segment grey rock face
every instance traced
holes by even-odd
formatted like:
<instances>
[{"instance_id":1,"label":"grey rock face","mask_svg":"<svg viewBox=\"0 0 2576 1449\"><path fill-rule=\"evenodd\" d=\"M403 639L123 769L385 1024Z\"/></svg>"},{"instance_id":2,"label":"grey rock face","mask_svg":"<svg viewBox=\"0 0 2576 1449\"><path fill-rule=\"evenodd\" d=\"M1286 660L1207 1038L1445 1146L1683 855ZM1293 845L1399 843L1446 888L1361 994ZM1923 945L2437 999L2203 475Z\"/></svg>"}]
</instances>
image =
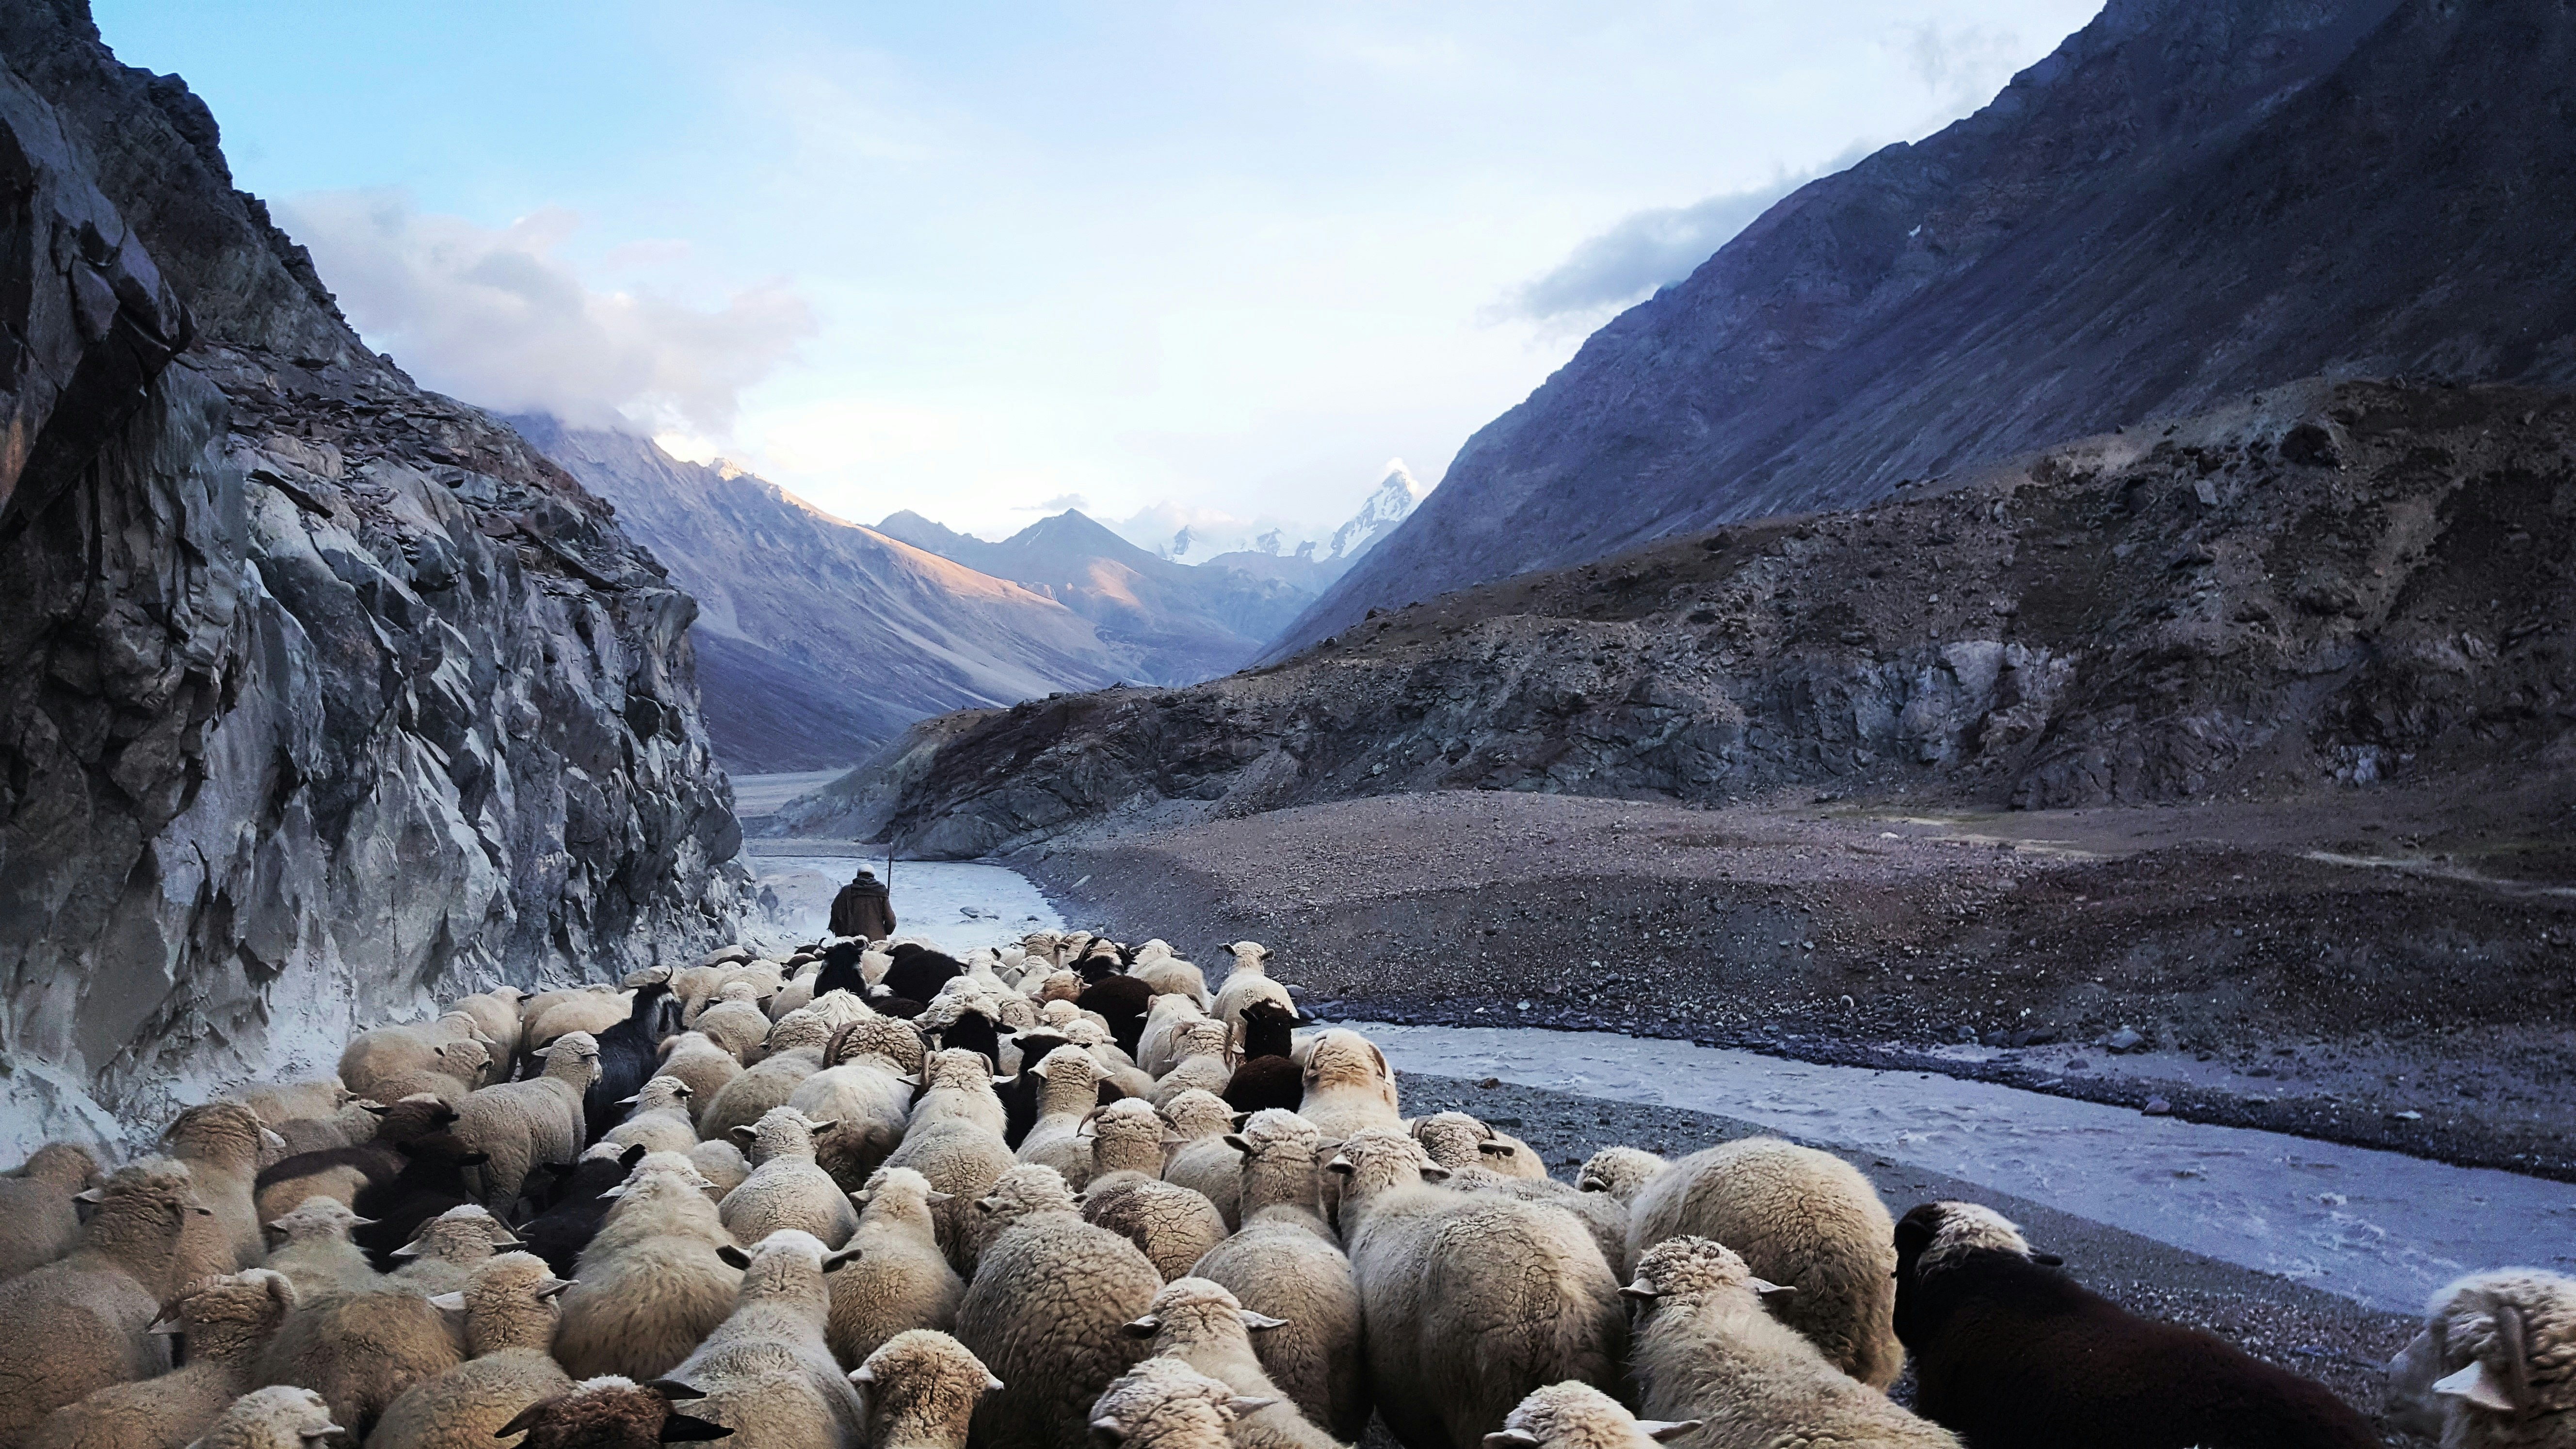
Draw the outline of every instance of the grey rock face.
<instances>
[{"instance_id":1,"label":"grey rock face","mask_svg":"<svg viewBox=\"0 0 2576 1449\"><path fill-rule=\"evenodd\" d=\"M2378 0L2116 0L1978 114L1919 144L1894 146L1786 198L1682 282L1614 319L1535 394L1472 437L1419 511L1311 607L1265 655L1280 659L1383 608L1534 568L1559 568L1730 521L1867 503L1904 481L1950 475L2072 437L2198 411L2221 397L2305 376L2425 375L2547 384L2576 382L2576 253L2562 243L2576 200L2566 77L2576 72L2576 13L2553 0L2448 5Z\"/></svg>"},{"instance_id":2,"label":"grey rock face","mask_svg":"<svg viewBox=\"0 0 2576 1449\"><path fill-rule=\"evenodd\" d=\"M76 4L0 12L0 413L10 427L0 457L0 1140L0 1152L50 1133L120 1136L115 1120L165 1120L174 1101L248 1075L328 1069L351 1022L403 1015L484 983L602 975L731 939L745 884L727 789L709 754L686 636L695 606L574 482L483 413L422 391L348 332L306 261L224 171L211 118L177 80L118 67Z\"/></svg>"}]
</instances>

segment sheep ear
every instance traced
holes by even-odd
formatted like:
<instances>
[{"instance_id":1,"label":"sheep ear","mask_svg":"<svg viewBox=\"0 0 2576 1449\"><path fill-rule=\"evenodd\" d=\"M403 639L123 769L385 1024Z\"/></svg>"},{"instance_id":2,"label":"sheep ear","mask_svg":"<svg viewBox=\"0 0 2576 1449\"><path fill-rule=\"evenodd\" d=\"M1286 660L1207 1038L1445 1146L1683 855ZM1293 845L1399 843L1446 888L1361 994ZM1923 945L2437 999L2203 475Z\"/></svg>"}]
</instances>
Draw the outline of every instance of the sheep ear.
<instances>
[{"instance_id":1,"label":"sheep ear","mask_svg":"<svg viewBox=\"0 0 2576 1449\"><path fill-rule=\"evenodd\" d=\"M943 1204L954 1199L954 1194L933 1190L926 1195L926 1201L933 1205Z\"/></svg>"},{"instance_id":2,"label":"sheep ear","mask_svg":"<svg viewBox=\"0 0 2576 1449\"><path fill-rule=\"evenodd\" d=\"M1749 1285L1766 1304L1796 1295L1797 1289L1793 1286L1775 1284L1758 1278L1750 1278Z\"/></svg>"},{"instance_id":3,"label":"sheep ear","mask_svg":"<svg viewBox=\"0 0 2576 1449\"><path fill-rule=\"evenodd\" d=\"M731 1436L736 1432L733 1428L687 1414L673 1412L666 1415L658 1435L659 1442L669 1443L713 1440Z\"/></svg>"},{"instance_id":4,"label":"sheep ear","mask_svg":"<svg viewBox=\"0 0 2576 1449\"><path fill-rule=\"evenodd\" d=\"M831 1131L838 1127L839 1123L838 1119L829 1119L817 1121L808 1118L807 1125L810 1134L819 1136Z\"/></svg>"},{"instance_id":5,"label":"sheep ear","mask_svg":"<svg viewBox=\"0 0 2576 1449\"><path fill-rule=\"evenodd\" d=\"M616 1105L635 1105L641 1101L641 1093L617 1099Z\"/></svg>"},{"instance_id":6,"label":"sheep ear","mask_svg":"<svg viewBox=\"0 0 2576 1449\"><path fill-rule=\"evenodd\" d=\"M1234 1397L1229 1402L1229 1409L1239 1417L1247 1416L1280 1402L1277 1397Z\"/></svg>"},{"instance_id":7,"label":"sheep ear","mask_svg":"<svg viewBox=\"0 0 2576 1449\"><path fill-rule=\"evenodd\" d=\"M541 1400L526 1407L493 1433L493 1438L502 1439L526 1431L545 1415L562 1396Z\"/></svg>"},{"instance_id":8,"label":"sheep ear","mask_svg":"<svg viewBox=\"0 0 2576 1449\"><path fill-rule=\"evenodd\" d=\"M1255 1331L1271 1330L1287 1326L1288 1320L1269 1316L1252 1310L1239 1310L1239 1316L1247 1330Z\"/></svg>"},{"instance_id":9,"label":"sheep ear","mask_svg":"<svg viewBox=\"0 0 2576 1449\"><path fill-rule=\"evenodd\" d=\"M570 1280L555 1279L550 1277L542 1282L534 1291L537 1299L544 1300L558 1297L576 1285Z\"/></svg>"},{"instance_id":10,"label":"sheep ear","mask_svg":"<svg viewBox=\"0 0 2576 1449\"><path fill-rule=\"evenodd\" d=\"M351 1216L349 1222L352 1227L368 1227L379 1225L380 1219Z\"/></svg>"},{"instance_id":11,"label":"sheep ear","mask_svg":"<svg viewBox=\"0 0 2576 1449\"><path fill-rule=\"evenodd\" d=\"M2065 1261L2062 1256L2050 1253L2039 1253L2035 1252L2030 1255L2030 1261L2041 1266L2056 1267L2062 1267Z\"/></svg>"},{"instance_id":12,"label":"sheep ear","mask_svg":"<svg viewBox=\"0 0 2576 1449\"><path fill-rule=\"evenodd\" d=\"M102 1202L104 1198L103 1188L93 1187L84 1190L73 1195L74 1200L85 1203L94 1204Z\"/></svg>"},{"instance_id":13,"label":"sheep ear","mask_svg":"<svg viewBox=\"0 0 2576 1449\"><path fill-rule=\"evenodd\" d=\"M1623 1286L1618 1290L1621 1296L1634 1301L1651 1304L1659 1300L1663 1295L1644 1278L1639 1278L1633 1282Z\"/></svg>"},{"instance_id":14,"label":"sheep ear","mask_svg":"<svg viewBox=\"0 0 2576 1449\"><path fill-rule=\"evenodd\" d=\"M997 1377L989 1374L983 1387L986 1392L1001 1392L1005 1387L1004 1382Z\"/></svg>"},{"instance_id":15,"label":"sheep ear","mask_svg":"<svg viewBox=\"0 0 2576 1449\"><path fill-rule=\"evenodd\" d=\"M1159 1332L1160 1320L1157 1315L1147 1314L1123 1325L1122 1332L1130 1338L1149 1339Z\"/></svg>"},{"instance_id":16,"label":"sheep ear","mask_svg":"<svg viewBox=\"0 0 2576 1449\"><path fill-rule=\"evenodd\" d=\"M699 1399L706 1396L704 1391L675 1379L663 1378L648 1381L644 1386L666 1400L675 1402Z\"/></svg>"},{"instance_id":17,"label":"sheep ear","mask_svg":"<svg viewBox=\"0 0 2576 1449\"><path fill-rule=\"evenodd\" d=\"M1116 1417L1103 1415L1090 1421L1090 1428L1095 1440L1105 1444L1114 1445L1123 1443L1127 1433L1126 1429Z\"/></svg>"},{"instance_id":18,"label":"sheep ear","mask_svg":"<svg viewBox=\"0 0 2576 1449\"><path fill-rule=\"evenodd\" d=\"M1694 1431L1701 1427L1704 1421L1699 1419L1681 1421L1667 1421L1645 1420L1637 1421L1637 1428L1648 1437L1659 1442L1669 1440Z\"/></svg>"},{"instance_id":19,"label":"sheep ear","mask_svg":"<svg viewBox=\"0 0 2576 1449\"><path fill-rule=\"evenodd\" d=\"M2516 1408L2502 1379L2482 1360L2434 1382L2431 1389L2436 1395L2460 1398L2473 1405L2500 1413L2512 1413Z\"/></svg>"},{"instance_id":20,"label":"sheep ear","mask_svg":"<svg viewBox=\"0 0 2576 1449\"><path fill-rule=\"evenodd\" d=\"M1049 1075L1042 1060L1026 1066L1025 1070L1028 1074L1033 1075L1043 1080Z\"/></svg>"},{"instance_id":21,"label":"sheep ear","mask_svg":"<svg viewBox=\"0 0 2576 1449\"><path fill-rule=\"evenodd\" d=\"M380 1117L390 1114L390 1106L370 1101L361 1100L357 1104L363 1110Z\"/></svg>"},{"instance_id":22,"label":"sheep ear","mask_svg":"<svg viewBox=\"0 0 2576 1449\"><path fill-rule=\"evenodd\" d=\"M854 1384L865 1385L877 1382L877 1376L872 1366L864 1364L860 1367L850 1372L848 1377Z\"/></svg>"},{"instance_id":23,"label":"sheep ear","mask_svg":"<svg viewBox=\"0 0 2576 1449\"><path fill-rule=\"evenodd\" d=\"M466 1311L467 1304L462 1290L432 1296L427 1300L430 1305L443 1311L453 1313Z\"/></svg>"},{"instance_id":24,"label":"sheep ear","mask_svg":"<svg viewBox=\"0 0 2576 1449\"><path fill-rule=\"evenodd\" d=\"M621 1154L618 1160L621 1166L627 1169L633 1169L646 1154L647 1149L645 1144L640 1142L631 1145Z\"/></svg>"},{"instance_id":25,"label":"sheep ear","mask_svg":"<svg viewBox=\"0 0 2576 1449\"><path fill-rule=\"evenodd\" d=\"M838 1252L829 1254L822 1260L822 1271L827 1274L838 1271L861 1258L861 1250L857 1248L849 1248Z\"/></svg>"},{"instance_id":26,"label":"sheep ear","mask_svg":"<svg viewBox=\"0 0 2576 1449\"><path fill-rule=\"evenodd\" d=\"M388 1256L402 1259L415 1258L420 1255L420 1250L415 1243L408 1243L391 1251Z\"/></svg>"},{"instance_id":27,"label":"sheep ear","mask_svg":"<svg viewBox=\"0 0 2576 1449\"><path fill-rule=\"evenodd\" d=\"M1442 1182L1452 1176L1451 1170L1437 1164L1425 1164L1419 1169L1422 1179L1429 1182Z\"/></svg>"},{"instance_id":28,"label":"sheep ear","mask_svg":"<svg viewBox=\"0 0 2576 1449\"><path fill-rule=\"evenodd\" d=\"M1512 1144L1495 1141L1484 1141L1477 1144L1481 1153L1507 1158L1515 1156L1517 1150Z\"/></svg>"},{"instance_id":29,"label":"sheep ear","mask_svg":"<svg viewBox=\"0 0 2576 1449\"><path fill-rule=\"evenodd\" d=\"M1346 1175L1355 1174L1356 1166L1345 1157L1337 1155L1326 1163L1326 1170Z\"/></svg>"},{"instance_id":30,"label":"sheep ear","mask_svg":"<svg viewBox=\"0 0 2576 1449\"><path fill-rule=\"evenodd\" d=\"M602 1199L612 1199L621 1198L628 1193L628 1184L621 1183L604 1190L601 1194Z\"/></svg>"},{"instance_id":31,"label":"sheep ear","mask_svg":"<svg viewBox=\"0 0 2576 1449\"><path fill-rule=\"evenodd\" d=\"M748 1254L738 1246L729 1244L719 1247L718 1252L720 1259L729 1265L738 1269L746 1269L750 1266L751 1260Z\"/></svg>"},{"instance_id":32,"label":"sheep ear","mask_svg":"<svg viewBox=\"0 0 2576 1449\"><path fill-rule=\"evenodd\" d=\"M1542 1441L1523 1430L1507 1428L1501 1431L1487 1434L1483 1439L1483 1449L1535 1449Z\"/></svg>"},{"instance_id":33,"label":"sheep ear","mask_svg":"<svg viewBox=\"0 0 2576 1449\"><path fill-rule=\"evenodd\" d=\"M747 1142L755 1140L756 1136L754 1129L746 1125L736 1125L731 1130L731 1135Z\"/></svg>"},{"instance_id":34,"label":"sheep ear","mask_svg":"<svg viewBox=\"0 0 2576 1449\"><path fill-rule=\"evenodd\" d=\"M1224 1135L1223 1140L1227 1146L1247 1157L1253 1155L1255 1148L1248 1140L1238 1133L1231 1132Z\"/></svg>"}]
</instances>

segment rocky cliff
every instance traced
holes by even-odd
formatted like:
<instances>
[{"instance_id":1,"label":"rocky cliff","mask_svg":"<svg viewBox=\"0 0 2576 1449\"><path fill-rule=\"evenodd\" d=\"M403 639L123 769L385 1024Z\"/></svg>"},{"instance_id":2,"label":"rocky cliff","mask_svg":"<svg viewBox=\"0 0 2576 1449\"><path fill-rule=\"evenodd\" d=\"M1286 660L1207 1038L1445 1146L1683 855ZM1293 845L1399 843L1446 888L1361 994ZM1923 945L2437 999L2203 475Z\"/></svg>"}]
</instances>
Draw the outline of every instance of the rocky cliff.
<instances>
[{"instance_id":1,"label":"rocky cliff","mask_svg":"<svg viewBox=\"0 0 2576 1449\"><path fill-rule=\"evenodd\" d=\"M1384 608L1528 569L1566 566L1731 521L1869 503L1897 486L2311 375L2410 375L2560 384L2576 381L2576 253L2563 244L2576 193L2576 12L2553 0L2110 0L2099 17L1976 114L1919 144L1894 146L1784 199L1693 274L1606 325L1536 393L1471 438L1420 512L1322 597L1268 654L1279 659Z\"/></svg>"},{"instance_id":2,"label":"rocky cliff","mask_svg":"<svg viewBox=\"0 0 2576 1449\"><path fill-rule=\"evenodd\" d=\"M482 983L603 975L731 937L743 884L728 791L709 754L687 636L695 605L576 483L489 416L419 389L346 327L307 259L229 179L212 116L178 79L119 66L77 0L34 0L0 12L0 572L0 1153L49 1132L121 1135L116 1119L166 1120L173 1104L237 1077L327 1068L351 1022L403 1014Z\"/></svg>"},{"instance_id":3,"label":"rocky cliff","mask_svg":"<svg viewBox=\"0 0 2576 1449\"><path fill-rule=\"evenodd\" d=\"M2077 442L1863 510L1743 524L1566 570L1535 573L1376 617L1289 663L1182 690L1114 690L927 723L869 774L836 787L845 825L935 856L992 854L1106 821L1189 821L1369 795L1486 788L1723 803L1793 789L1983 810L2229 798L2295 800L2397 780L2426 782L2557 835L2576 793L2576 398L2564 392L2314 382L2269 390L2194 419Z\"/></svg>"},{"instance_id":4,"label":"rocky cliff","mask_svg":"<svg viewBox=\"0 0 2576 1449\"><path fill-rule=\"evenodd\" d=\"M814 770L866 760L920 717L1104 685L1137 674L1137 658L1061 602L881 534L831 517L751 474L675 460L647 439L614 432L566 428L551 418L520 418L517 428L597 495L617 505L621 525L662 560L700 605L693 633L708 725L718 755L730 769L745 773Z\"/></svg>"}]
</instances>

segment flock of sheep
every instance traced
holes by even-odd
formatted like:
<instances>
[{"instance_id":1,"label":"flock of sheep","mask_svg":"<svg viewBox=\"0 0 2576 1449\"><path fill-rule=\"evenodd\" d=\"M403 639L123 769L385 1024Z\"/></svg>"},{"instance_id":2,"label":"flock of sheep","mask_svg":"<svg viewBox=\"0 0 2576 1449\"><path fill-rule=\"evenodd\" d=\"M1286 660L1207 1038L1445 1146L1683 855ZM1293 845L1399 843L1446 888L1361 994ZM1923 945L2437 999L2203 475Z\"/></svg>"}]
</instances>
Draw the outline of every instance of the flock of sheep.
<instances>
[{"instance_id":1,"label":"flock of sheep","mask_svg":"<svg viewBox=\"0 0 2576 1449\"><path fill-rule=\"evenodd\" d=\"M1675 1160L1609 1147L1559 1183L1526 1145L1457 1111L1406 1119L1383 1053L1352 1030L1308 1030L1256 944L1241 943L1219 991L1166 945L1047 933L956 959L921 941L828 941L773 961L739 948L610 987L468 996L434 1021L361 1032L332 1080L254 1087L181 1114L156 1157L104 1172L83 1147L49 1144L0 1184L0 1449L306 1449L334 1436L375 1449L620 1449L724 1437L730 1449L1015 1449L1112 1443L1158 1449L1320 1449L1357 1440L1375 1414L1408 1449L1638 1449L1642 1445L2170 1449L2377 1445L2377 1434L2332 1394L2197 1331L2136 1318L2083 1288L1988 1208L1936 1202L1895 1218L1848 1163L1774 1138L1733 1141ZM2576 1280L2516 1269L2454 1283L2391 1370L2392 1417L2452 1448L2576 1444ZM1885 1394L1912 1357L1913 1411Z\"/></svg>"}]
</instances>

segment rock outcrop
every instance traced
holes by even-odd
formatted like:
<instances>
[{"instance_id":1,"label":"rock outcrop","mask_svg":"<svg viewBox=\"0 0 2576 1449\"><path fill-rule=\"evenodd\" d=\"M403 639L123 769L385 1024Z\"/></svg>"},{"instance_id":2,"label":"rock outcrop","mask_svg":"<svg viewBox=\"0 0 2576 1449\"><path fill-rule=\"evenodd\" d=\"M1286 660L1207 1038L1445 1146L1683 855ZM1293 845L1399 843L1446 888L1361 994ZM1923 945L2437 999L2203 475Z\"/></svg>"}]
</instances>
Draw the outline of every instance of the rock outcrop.
<instances>
[{"instance_id":1,"label":"rock outcrop","mask_svg":"<svg viewBox=\"0 0 2576 1449\"><path fill-rule=\"evenodd\" d=\"M0 14L0 690L0 1155L49 1132L118 1137L117 1118L154 1122L224 1080L327 1068L353 1022L403 1015L478 984L602 975L732 938L744 885L729 792L708 751L687 638L695 605L576 483L489 416L421 390L349 331L305 256L230 182L211 115L178 79L119 66L77 0L37 0Z\"/></svg>"},{"instance_id":2,"label":"rock outcrop","mask_svg":"<svg viewBox=\"0 0 2576 1449\"><path fill-rule=\"evenodd\" d=\"M2303 376L2401 376L2561 385L2576 381L2576 254L2563 240L2575 210L2576 13L2557 0L2110 0L2099 16L1975 115L1918 144L1893 146L1787 197L1682 282L1609 322L1530 398L1473 436L1417 514L1333 587L1266 653L1282 659L1365 615L1527 569L1564 567L1729 522L1868 503L1906 480L1948 476L2069 438L2203 410L2221 399Z\"/></svg>"},{"instance_id":3,"label":"rock outcrop","mask_svg":"<svg viewBox=\"0 0 2576 1449\"><path fill-rule=\"evenodd\" d=\"M622 527L653 550L701 606L692 630L708 726L720 759L738 773L826 769L867 759L919 718L1137 678L1134 653L1104 638L1092 623L1054 599L821 512L753 474L676 460L644 437L567 427L550 418L517 418L518 430L593 492L617 506Z\"/></svg>"},{"instance_id":4,"label":"rock outcrop","mask_svg":"<svg viewBox=\"0 0 2576 1449\"><path fill-rule=\"evenodd\" d=\"M924 723L905 746L805 806L806 827L887 835L920 855L969 856L1009 850L1102 822L1205 819L1360 796L1446 789L1496 789L1719 802L1791 787L1988 809L2295 795L2406 778L2455 778L2461 791L2505 787L2526 800L2576 782L2576 397L2559 391L2313 383L2277 388L2191 421L2097 437L1857 512L1769 520L1469 590L1374 618L1286 664L1183 690L1112 690Z\"/></svg>"}]
</instances>

